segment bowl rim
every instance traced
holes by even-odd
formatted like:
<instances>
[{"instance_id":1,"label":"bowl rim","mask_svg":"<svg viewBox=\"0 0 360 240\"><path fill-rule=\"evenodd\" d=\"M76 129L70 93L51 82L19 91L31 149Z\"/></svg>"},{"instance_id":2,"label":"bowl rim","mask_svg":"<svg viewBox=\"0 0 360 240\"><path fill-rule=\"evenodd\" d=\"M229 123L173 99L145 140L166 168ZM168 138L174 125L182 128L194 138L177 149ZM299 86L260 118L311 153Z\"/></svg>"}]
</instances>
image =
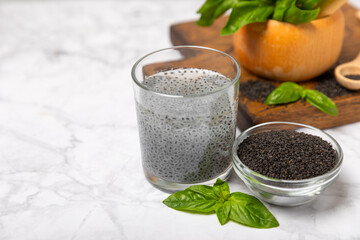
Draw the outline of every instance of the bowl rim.
<instances>
[{"instance_id":1,"label":"bowl rim","mask_svg":"<svg viewBox=\"0 0 360 240\"><path fill-rule=\"evenodd\" d=\"M343 162L343 151L341 147L337 141L330 135L324 131L309 125L294 122L278 121L269 122L258 124L249 128L244 131L238 136L234 142L232 150L233 156L233 161L234 167L237 167L238 162L246 172L250 173L256 177L274 184L305 184L313 182L317 182L321 180L330 178L333 175L339 172ZM246 166L239 158L237 154L237 150L239 143L239 139L252 130L261 127L271 125L277 125L275 124L291 125L300 126L298 127L307 128L319 132L327 136L333 142L337 149L333 149L339 154L338 161L334 167L330 171L325 173L325 174L310 178L295 180L278 179L269 177L255 171Z\"/></svg>"}]
</instances>

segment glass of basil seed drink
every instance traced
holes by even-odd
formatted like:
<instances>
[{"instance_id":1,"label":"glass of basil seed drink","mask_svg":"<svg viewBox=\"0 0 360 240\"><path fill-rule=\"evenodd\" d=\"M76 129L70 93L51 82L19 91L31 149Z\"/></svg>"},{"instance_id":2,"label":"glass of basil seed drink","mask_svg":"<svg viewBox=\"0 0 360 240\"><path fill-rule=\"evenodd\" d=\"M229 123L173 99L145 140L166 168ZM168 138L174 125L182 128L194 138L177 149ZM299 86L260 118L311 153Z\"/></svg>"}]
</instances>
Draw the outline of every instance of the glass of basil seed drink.
<instances>
[{"instance_id":1,"label":"glass of basil seed drink","mask_svg":"<svg viewBox=\"0 0 360 240\"><path fill-rule=\"evenodd\" d=\"M136 62L132 70L142 157L142 162L145 175L148 181L161 190L171 192L184 189L194 184L213 184L218 177L224 180L229 176L232 165L232 147L235 136L240 69L236 61L229 55L217 50L203 47L189 46L179 46L154 52L145 56Z\"/></svg>"}]
</instances>

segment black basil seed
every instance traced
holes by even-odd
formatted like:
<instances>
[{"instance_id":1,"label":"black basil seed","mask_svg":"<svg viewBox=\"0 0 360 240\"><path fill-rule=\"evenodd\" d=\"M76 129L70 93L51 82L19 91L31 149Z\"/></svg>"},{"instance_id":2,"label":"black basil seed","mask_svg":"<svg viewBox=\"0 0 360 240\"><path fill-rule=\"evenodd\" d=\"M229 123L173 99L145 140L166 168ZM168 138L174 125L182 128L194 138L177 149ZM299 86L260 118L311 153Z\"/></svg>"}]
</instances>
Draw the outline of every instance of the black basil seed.
<instances>
[{"instance_id":1,"label":"black basil seed","mask_svg":"<svg viewBox=\"0 0 360 240\"><path fill-rule=\"evenodd\" d=\"M258 80L253 80L242 83L241 82L240 89L241 97L243 98L245 97L249 99L249 100L256 101L264 103L267 97L276 87L276 86L269 81L263 81L256 79Z\"/></svg>"},{"instance_id":2,"label":"black basil seed","mask_svg":"<svg viewBox=\"0 0 360 240\"><path fill-rule=\"evenodd\" d=\"M345 75L345 77L353 80L360 80L360 74L348 74L350 75Z\"/></svg>"},{"instance_id":3,"label":"black basil seed","mask_svg":"<svg viewBox=\"0 0 360 240\"><path fill-rule=\"evenodd\" d=\"M291 130L282 130L276 131L272 131L259 133L248 137L243 142L239 144L237 153L240 161L254 171L266 176L278 179L291 180L297 180L310 178L325 174L335 167L337 162L336 157L336 152L330 143L317 136Z\"/></svg>"}]
</instances>

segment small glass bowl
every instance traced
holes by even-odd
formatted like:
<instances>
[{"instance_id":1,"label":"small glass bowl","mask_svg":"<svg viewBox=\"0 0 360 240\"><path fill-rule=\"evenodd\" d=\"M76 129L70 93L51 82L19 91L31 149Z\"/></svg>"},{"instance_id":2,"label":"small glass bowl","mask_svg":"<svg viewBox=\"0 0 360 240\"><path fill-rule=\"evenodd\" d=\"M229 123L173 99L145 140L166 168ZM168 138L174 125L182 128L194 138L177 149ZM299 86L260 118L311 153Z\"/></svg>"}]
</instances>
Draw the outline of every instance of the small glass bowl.
<instances>
[{"instance_id":1,"label":"small glass bowl","mask_svg":"<svg viewBox=\"0 0 360 240\"><path fill-rule=\"evenodd\" d=\"M319 129L306 125L292 122L269 122L254 126L241 133L234 143L232 151L233 155L234 170L251 191L259 198L269 203L282 206L298 206L309 202L315 199L320 194L335 180L339 173L343 160L343 153L341 148L335 139L323 131ZM288 180L276 179L265 176L250 169L241 162L237 154L238 146L245 139L250 136L258 133L270 131L271 130L294 130L298 132L302 132L320 137L324 140L330 143L336 152L337 164L332 170L322 175L313 178L298 180Z\"/></svg>"}]
</instances>

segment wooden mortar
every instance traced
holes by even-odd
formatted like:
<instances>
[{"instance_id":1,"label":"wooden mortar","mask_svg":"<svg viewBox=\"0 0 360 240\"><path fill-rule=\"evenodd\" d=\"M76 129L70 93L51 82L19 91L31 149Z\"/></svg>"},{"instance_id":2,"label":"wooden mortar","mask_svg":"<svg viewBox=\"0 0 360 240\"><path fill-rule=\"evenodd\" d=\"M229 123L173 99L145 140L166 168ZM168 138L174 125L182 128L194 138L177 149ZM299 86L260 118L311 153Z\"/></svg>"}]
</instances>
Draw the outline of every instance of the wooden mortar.
<instances>
[{"instance_id":1,"label":"wooden mortar","mask_svg":"<svg viewBox=\"0 0 360 240\"><path fill-rule=\"evenodd\" d=\"M290 81L299 82L311 79L323 73L331 67L337 60L341 51L344 35L344 17L341 10L337 10L334 14L323 18L317 19L305 24L294 24L272 20L262 23L254 23L244 26L235 33L233 39L233 43L236 54L238 55L240 64L249 70L258 75L280 81Z\"/></svg>"}]
</instances>

